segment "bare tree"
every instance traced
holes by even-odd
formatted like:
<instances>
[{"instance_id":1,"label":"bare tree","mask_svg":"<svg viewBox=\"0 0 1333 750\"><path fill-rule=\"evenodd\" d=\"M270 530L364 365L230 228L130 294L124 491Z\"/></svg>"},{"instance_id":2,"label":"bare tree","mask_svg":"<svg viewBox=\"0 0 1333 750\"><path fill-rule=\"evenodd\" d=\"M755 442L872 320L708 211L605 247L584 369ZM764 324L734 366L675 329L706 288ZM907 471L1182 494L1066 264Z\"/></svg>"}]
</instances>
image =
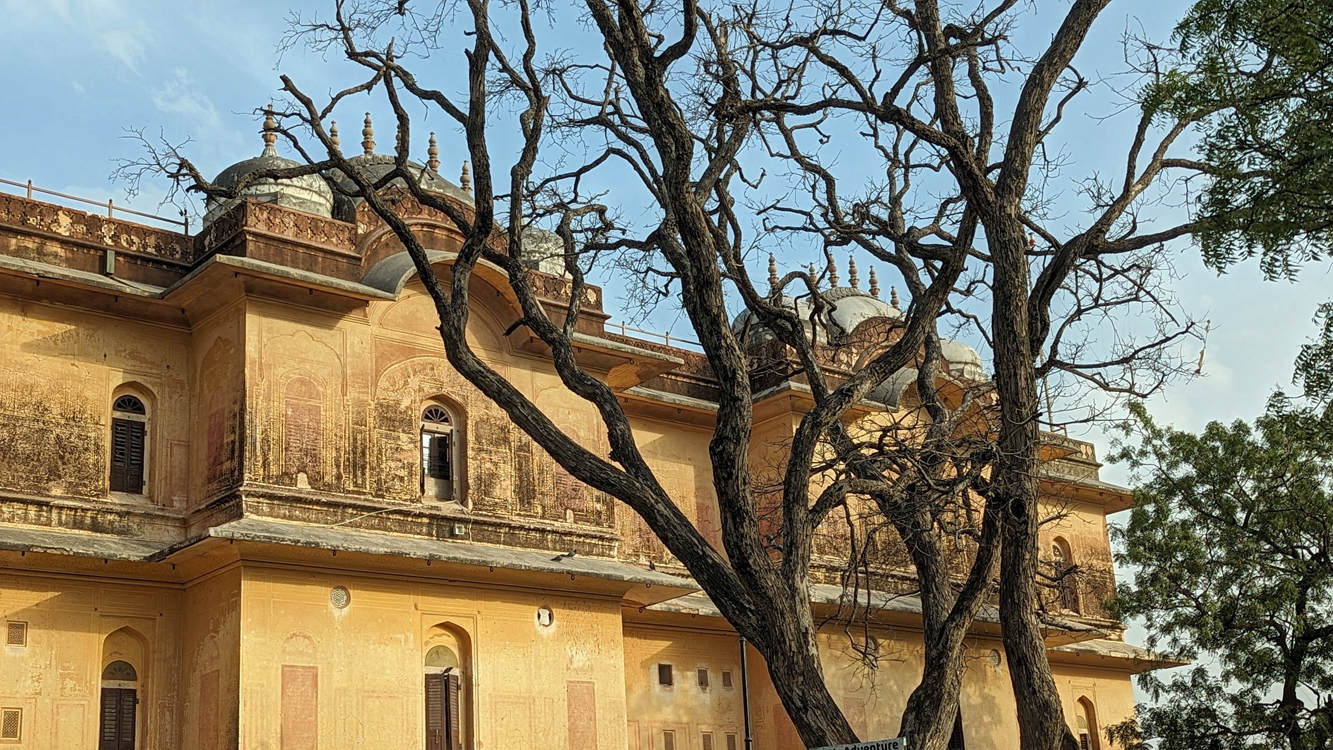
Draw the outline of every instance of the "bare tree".
<instances>
[{"instance_id":1,"label":"bare tree","mask_svg":"<svg viewBox=\"0 0 1333 750\"><path fill-rule=\"evenodd\" d=\"M274 129L303 156L306 166L253 172L228 189L210 183L175 148L156 149L130 168L162 172L213 198L236 196L255 180L339 173L334 189L365 202L407 249L439 315L441 338L450 363L576 478L630 505L765 659L780 697L807 746L839 744L857 740L824 683L809 592L815 535L832 514L870 507L905 545L923 607L926 665L901 722L914 747L944 748L957 710L965 634L999 578L1000 615L1025 749L1072 744L1051 676L1041 633L1037 544L1041 425L1054 419L1038 398L1038 384L1054 374L1105 392L1148 393L1179 369L1168 345L1191 330L1161 286L1162 243L1190 232L1189 224L1143 233L1134 217L1145 191L1170 170L1199 168L1166 154L1188 123L1158 127L1145 115L1129 148L1123 185L1089 184L1090 221L1072 232L1056 227L1031 176L1054 165L1037 158L1070 101L1088 85L1069 65L1107 0L1075 0L1047 48L1027 62L1010 60L1007 34L1016 17L1013 0L969 12L928 1L858 10L819 0L784 6L584 0L600 49L546 54L538 44L541 13L527 0L495 6L483 0L429 6L387 0L337 1L330 20L295 18L289 43L343 56L364 70L363 80L318 102L286 75ZM713 549L675 504L643 456L614 389L578 364L575 337L591 263L615 255L649 294L675 293L717 383L718 409L709 451L726 555ZM832 306L814 272L792 271L762 291L751 276L756 227L763 242L785 239L822 255L847 246L892 266L907 292L907 307L876 353L853 372L832 367L829 353L846 335L821 323ZM468 344L470 279L481 261L500 267L523 314L519 321L547 346L563 385L597 409L610 447L605 457L569 438L520 389L486 364ZM743 331L733 331L728 304L736 300L773 336L808 385L814 405L802 418L775 488L757 486L751 461L754 362ZM408 159L415 104L443 114L462 129L475 178L471 205L427 189ZM328 131L330 116L349 96L380 91L396 114L394 163L372 177L357 170ZM911 422L849 428L848 413L895 377L913 369L920 410ZM407 197L455 225L465 240L442 279L396 200ZM992 348L994 384L959 382L942 351L940 323L970 330ZM554 229L568 282L563 310L544 305L524 228L535 222ZM419 79L446 28L470 24L463 94L448 93ZM1149 336L1097 345L1095 320L1127 308L1148 309L1161 321ZM883 169L881 178L862 179L824 162L820 147L831 142L860 144ZM653 211L636 225L594 188L629 174ZM991 79L1022 71L1011 115L997 114ZM497 184L496 131L515 126L506 180ZM778 535L765 535L761 515L776 512Z\"/></svg>"}]
</instances>

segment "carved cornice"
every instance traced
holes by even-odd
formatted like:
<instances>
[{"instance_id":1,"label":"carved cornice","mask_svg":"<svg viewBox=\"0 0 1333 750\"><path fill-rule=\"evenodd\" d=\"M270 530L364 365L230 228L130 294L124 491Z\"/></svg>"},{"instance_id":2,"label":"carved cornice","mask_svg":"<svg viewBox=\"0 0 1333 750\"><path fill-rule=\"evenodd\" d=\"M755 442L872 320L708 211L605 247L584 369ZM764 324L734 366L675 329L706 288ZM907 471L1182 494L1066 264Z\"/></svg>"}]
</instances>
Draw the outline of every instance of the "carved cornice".
<instances>
[{"instance_id":1,"label":"carved cornice","mask_svg":"<svg viewBox=\"0 0 1333 750\"><path fill-rule=\"evenodd\" d=\"M193 261L191 240L188 236L104 216L83 212L7 194L0 194L0 226L8 226L30 234L41 234L86 245L114 250L121 253L183 264Z\"/></svg>"}]
</instances>

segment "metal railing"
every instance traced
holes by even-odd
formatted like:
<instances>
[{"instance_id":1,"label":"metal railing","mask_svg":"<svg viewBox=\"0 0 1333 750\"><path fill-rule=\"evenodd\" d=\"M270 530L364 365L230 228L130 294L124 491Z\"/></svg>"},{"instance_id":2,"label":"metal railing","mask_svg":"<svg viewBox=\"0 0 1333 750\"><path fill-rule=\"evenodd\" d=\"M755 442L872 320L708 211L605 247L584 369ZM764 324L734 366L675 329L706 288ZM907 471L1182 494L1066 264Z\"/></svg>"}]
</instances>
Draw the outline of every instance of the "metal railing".
<instances>
[{"instance_id":1,"label":"metal railing","mask_svg":"<svg viewBox=\"0 0 1333 750\"><path fill-rule=\"evenodd\" d=\"M628 336L630 332L646 335L662 341L664 345L669 346L682 344L695 347L702 347L697 341L677 336L673 336L668 332L651 331L629 326L625 322L619 323L610 323L606 326L608 330L618 330L622 336Z\"/></svg>"},{"instance_id":2,"label":"metal railing","mask_svg":"<svg viewBox=\"0 0 1333 750\"><path fill-rule=\"evenodd\" d=\"M114 201L110 199L104 203L35 186L31 180L23 183L0 178L0 184L26 189L26 197L30 200L34 200L34 193L40 193L86 204L106 209L108 218L116 218L116 213L128 214L153 220L181 228L183 234L189 235L189 227L188 216L182 211L182 219L173 219L122 207L118 208L114 206Z\"/></svg>"}]
</instances>

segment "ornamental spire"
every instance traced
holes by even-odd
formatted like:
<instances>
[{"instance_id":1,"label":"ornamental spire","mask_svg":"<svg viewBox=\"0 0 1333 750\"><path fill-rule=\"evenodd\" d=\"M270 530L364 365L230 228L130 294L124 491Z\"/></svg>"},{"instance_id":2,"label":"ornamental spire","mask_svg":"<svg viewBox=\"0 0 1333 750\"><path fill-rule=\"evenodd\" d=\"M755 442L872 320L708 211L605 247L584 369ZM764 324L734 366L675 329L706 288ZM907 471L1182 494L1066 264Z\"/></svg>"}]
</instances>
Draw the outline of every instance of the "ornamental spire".
<instances>
[{"instance_id":1,"label":"ornamental spire","mask_svg":"<svg viewBox=\"0 0 1333 750\"><path fill-rule=\"evenodd\" d=\"M816 290L818 289L818 276L814 262L808 265L808 271L811 282L811 286Z\"/></svg>"},{"instance_id":2,"label":"ornamental spire","mask_svg":"<svg viewBox=\"0 0 1333 750\"><path fill-rule=\"evenodd\" d=\"M429 137L428 158L427 166L433 172L437 173L440 165L438 157L439 153L435 133L431 132Z\"/></svg>"},{"instance_id":3,"label":"ornamental spire","mask_svg":"<svg viewBox=\"0 0 1333 750\"><path fill-rule=\"evenodd\" d=\"M275 144L277 140L277 125L274 117L272 105L269 105L266 109L266 116L263 125L262 139L265 145L262 155L268 157L276 156Z\"/></svg>"},{"instance_id":4,"label":"ornamental spire","mask_svg":"<svg viewBox=\"0 0 1333 750\"><path fill-rule=\"evenodd\" d=\"M331 144L335 149L340 150L340 139L336 121L332 121L329 134Z\"/></svg>"},{"instance_id":5,"label":"ornamental spire","mask_svg":"<svg viewBox=\"0 0 1333 750\"><path fill-rule=\"evenodd\" d=\"M898 294L895 287L891 287L890 300L891 306L895 309L900 309Z\"/></svg>"},{"instance_id":6,"label":"ornamental spire","mask_svg":"<svg viewBox=\"0 0 1333 750\"><path fill-rule=\"evenodd\" d=\"M831 289L839 286L839 276L835 259L832 255L828 255L828 272Z\"/></svg>"},{"instance_id":7,"label":"ornamental spire","mask_svg":"<svg viewBox=\"0 0 1333 750\"><path fill-rule=\"evenodd\" d=\"M878 298L880 290L876 273L874 266L871 266L869 273L869 291L872 297Z\"/></svg>"},{"instance_id":8,"label":"ornamental spire","mask_svg":"<svg viewBox=\"0 0 1333 750\"><path fill-rule=\"evenodd\" d=\"M363 130L362 131L363 139L361 144L365 155L370 155L374 153L374 149L376 144L373 138L374 134L373 126L371 116L368 111L365 115Z\"/></svg>"},{"instance_id":9,"label":"ornamental spire","mask_svg":"<svg viewBox=\"0 0 1333 750\"><path fill-rule=\"evenodd\" d=\"M849 280L850 284L853 289L859 289L859 278L854 256L849 255L849 266L848 270L849 274Z\"/></svg>"},{"instance_id":10,"label":"ornamental spire","mask_svg":"<svg viewBox=\"0 0 1333 750\"><path fill-rule=\"evenodd\" d=\"M768 279L770 290L770 294L776 291L779 282L778 271L775 256L770 253L768 261Z\"/></svg>"},{"instance_id":11,"label":"ornamental spire","mask_svg":"<svg viewBox=\"0 0 1333 750\"><path fill-rule=\"evenodd\" d=\"M460 187L466 192L470 194L472 191L469 161L464 160L462 167L460 178Z\"/></svg>"}]
</instances>

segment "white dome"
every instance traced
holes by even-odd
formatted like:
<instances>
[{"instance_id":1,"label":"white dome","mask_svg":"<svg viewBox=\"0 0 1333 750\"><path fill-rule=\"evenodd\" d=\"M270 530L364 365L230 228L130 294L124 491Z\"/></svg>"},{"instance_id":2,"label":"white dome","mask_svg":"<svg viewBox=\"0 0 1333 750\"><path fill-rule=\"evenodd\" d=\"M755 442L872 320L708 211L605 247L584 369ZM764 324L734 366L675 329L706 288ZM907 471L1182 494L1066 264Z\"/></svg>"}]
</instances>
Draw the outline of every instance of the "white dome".
<instances>
[{"instance_id":1,"label":"white dome","mask_svg":"<svg viewBox=\"0 0 1333 750\"><path fill-rule=\"evenodd\" d=\"M900 319L904 313L891 305L859 289L847 287L837 287L822 294L832 305L814 319L817 327L817 340L827 343L830 329L837 335L848 335L864 322L875 319ZM779 303L796 311L809 331L811 324L811 305L808 298L794 299L784 295ZM752 326L746 345L753 346L773 338L773 334L761 325ZM735 318L731 327L735 333L741 334L752 313L747 309Z\"/></svg>"}]
</instances>

